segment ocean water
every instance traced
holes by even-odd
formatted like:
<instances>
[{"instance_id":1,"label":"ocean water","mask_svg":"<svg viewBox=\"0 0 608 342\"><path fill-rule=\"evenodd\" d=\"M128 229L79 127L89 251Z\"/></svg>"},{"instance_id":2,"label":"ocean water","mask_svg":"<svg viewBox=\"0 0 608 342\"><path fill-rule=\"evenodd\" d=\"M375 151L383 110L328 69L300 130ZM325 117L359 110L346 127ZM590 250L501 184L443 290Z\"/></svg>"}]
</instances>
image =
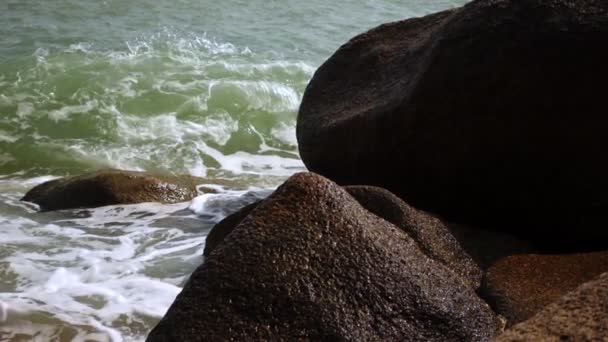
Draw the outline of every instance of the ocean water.
<instances>
[{"instance_id":1,"label":"ocean water","mask_svg":"<svg viewBox=\"0 0 608 342\"><path fill-rule=\"evenodd\" d=\"M339 1L179 0L1 0L0 9L0 213L0 341L141 341L166 311L189 275L200 264L205 238L214 223L245 204L265 196L290 175L305 169L298 155L295 134L296 115L302 94L315 69L349 38L381 23L422 15L465 4L466 0L343 0ZM205 194L188 203L165 205L155 203L42 213L32 204L18 201L26 191L37 184L61 176L72 175L105 167L198 175L205 178L205 186L217 189L217 194Z\"/></svg>"}]
</instances>

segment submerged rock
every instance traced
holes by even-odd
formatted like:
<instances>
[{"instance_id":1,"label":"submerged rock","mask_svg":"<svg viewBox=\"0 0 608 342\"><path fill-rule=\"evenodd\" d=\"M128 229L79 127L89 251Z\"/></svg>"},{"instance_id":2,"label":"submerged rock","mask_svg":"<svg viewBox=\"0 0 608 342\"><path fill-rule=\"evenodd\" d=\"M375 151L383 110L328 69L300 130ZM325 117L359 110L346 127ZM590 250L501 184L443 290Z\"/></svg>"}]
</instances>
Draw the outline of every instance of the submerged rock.
<instances>
[{"instance_id":1,"label":"submerged rock","mask_svg":"<svg viewBox=\"0 0 608 342\"><path fill-rule=\"evenodd\" d=\"M500 260L487 270L482 292L489 294L486 298L497 313L505 317L509 325L515 324L528 319L549 304L557 300L567 293L574 290L583 283L587 282L608 271L608 252L602 252L560 255L544 255L534 254L510 256Z\"/></svg>"},{"instance_id":2,"label":"submerged rock","mask_svg":"<svg viewBox=\"0 0 608 342\"><path fill-rule=\"evenodd\" d=\"M109 205L142 203L147 202L176 203L190 200L197 195L196 184L203 182L199 178L188 176L181 176L159 175L141 172L114 170L110 169L69 177L54 180L43 183L35 187L26 193L22 200L35 203L40 206L40 210L45 211L78 208L91 208Z\"/></svg>"},{"instance_id":3,"label":"submerged rock","mask_svg":"<svg viewBox=\"0 0 608 342\"><path fill-rule=\"evenodd\" d=\"M417 246L415 241L399 228L366 210L343 189L325 178L311 173L301 173L292 177L246 216L193 274L165 316L148 337L148 341L181 341L197 339L216 340L376 340L485 341L491 339L497 331L497 319L489 308L462 279L443 265L428 258Z\"/></svg>"},{"instance_id":4,"label":"submerged rock","mask_svg":"<svg viewBox=\"0 0 608 342\"><path fill-rule=\"evenodd\" d=\"M497 342L519 341L608 341L608 273L604 273L597 279L587 283L548 306L529 320L514 326L496 339Z\"/></svg>"},{"instance_id":5,"label":"submerged rock","mask_svg":"<svg viewBox=\"0 0 608 342\"><path fill-rule=\"evenodd\" d=\"M608 155L605 151L608 127L605 98L605 81L608 77L608 0L511 0L497 1L477 0L457 9L380 26L351 40L318 69L305 92L298 116L297 134L301 156L308 168L342 184L370 184L389 189L416 207L437 213L450 221L485 226L497 226L548 242L585 246L608 246L608 231L603 224L608 217Z\"/></svg>"}]
</instances>

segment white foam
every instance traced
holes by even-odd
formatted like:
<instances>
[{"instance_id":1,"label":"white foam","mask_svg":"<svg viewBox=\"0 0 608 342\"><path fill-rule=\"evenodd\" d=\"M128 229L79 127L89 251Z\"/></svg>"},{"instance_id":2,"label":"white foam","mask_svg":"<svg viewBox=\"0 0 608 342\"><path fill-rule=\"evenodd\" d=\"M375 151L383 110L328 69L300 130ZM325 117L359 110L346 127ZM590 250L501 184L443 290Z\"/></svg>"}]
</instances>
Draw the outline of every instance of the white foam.
<instances>
[{"instance_id":1,"label":"white foam","mask_svg":"<svg viewBox=\"0 0 608 342\"><path fill-rule=\"evenodd\" d=\"M296 111L300 101L300 95L291 87L277 82L259 81L223 81L213 82L210 86L209 93L210 91L208 107L213 108L233 109L242 110L264 110L270 112L275 112ZM226 102L225 98L233 98L232 102ZM228 108L222 107L228 105L232 106Z\"/></svg>"},{"instance_id":2,"label":"white foam","mask_svg":"<svg viewBox=\"0 0 608 342\"><path fill-rule=\"evenodd\" d=\"M93 44L90 42L81 42L74 44L70 44L66 52L78 52L87 54L92 52L92 48Z\"/></svg>"},{"instance_id":3,"label":"white foam","mask_svg":"<svg viewBox=\"0 0 608 342\"><path fill-rule=\"evenodd\" d=\"M32 103L27 102L23 102L18 104L16 115L20 118L23 119L23 118L32 114L34 110L34 107Z\"/></svg>"},{"instance_id":4,"label":"white foam","mask_svg":"<svg viewBox=\"0 0 608 342\"><path fill-rule=\"evenodd\" d=\"M19 137L11 134L3 130L0 130L0 142L4 142L13 143L20 139L19 138Z\"/></svg>"},{"instance_id":5,"label":"white foam","mask_svg":"<svg viewBox=\"0 0 608 342\"><path fill-rule=\"evenodd\" d=\"M215 157L221 165L222 169L230 171L236 174L254 174L259 175L288 176L298 171L306 170L301 160L289 158L285 158L273 155L258 155L240 151L233 154L219 157Z\"/></svg>"},{"instance_id":6,"label":"white foam","mask_svg":"<svg viewBox=\"0 0 608 342\"><path fill-rule=\"evenodd\" d=\"M224 111L217 111L216 113L206 116L203 121L203 124L199 125L203 135L217 144L224 145L228 142L232 134L238 130L238 122L232 118L228 112Z\"/></svg>"},{"instance_id":7,"label":"white foam","mask_svg":"<svg viewBox=\"0 0 608 342\"><path fill-rule=\"evenodd\" d=\"M206 193L196 197L191 202L188 209L199 215L204 215L213 217L213 222L218 222L232 212L226 204L231 202L235 202L239 203L237 210L252 200L250 200L244 203L240 200L251 194L260 194L253 197L261 198L265 197L275 189L264 189L256 187L250 187L244 190L229 190L224 187L204 184L203 187L215 189L219 193Z\"/></svg>"},{"instance_id":8,"label":"white foam","mask_svg":"<svg viewBox=\"0 0 608 342\"><path fill-rule=\"evenodd\" d=\"M145 203L140 205L120 206L110 206L81 212L77 217L67 217L48 223L40 223L46 217L35 214L36 220L20 217L10 217L0 216L0 240L9 253L0 262L9 263L9 273L15 274L17 280L14 291L0 294L0 320L8 323L11 330L30 334L35 331L46 338L57 332L52 327L27 323L27 315L34 312L52 313L54 318L73 326L86 326L94 328L99 332L79 330L80 339L103 338L109 341L121 341L124 336L137 336L136 331L130 331L129 324L135 324L133 330L146 322L137 317L160 319L174 299L188 272L176 277L173 271L164 271L155 265L173 263L173 267L193 269L200 260L205 236L204 231L186 232L171 226L162 226L162 220L184 210L190 203L163 205L156 203ZM131 323L121 322L126 316ZM42 179L28 180L35 184ZM156 278L149 276L150 272L156 274Z\"/></svg>"},{"instance_id":9,"label":"white foam","mask_svg":"<svg viewBox=\"0 0 608 342\"><path fill-rule=\"evenodd\" d=\"M60 109L51 111L47 114L49 118L56 122L62 120L68 119L70 115L90 112L92 110L97 106L97 100L91 100L82 105L64 106Z\"/></svg>"},{"instance_id":10,"label":"white foam","mask_svg":"<svg viewBox=\"0 0 608 342\"><path fill-rule=\"evenodd\" d=\"M0 94L0 105L7 106L13 105L12 104L12 99L3 94ZM6 85L5 84L5 82L3 82L2 86Z\"/></svg>"},{"instance_id":11,"label":"white foam","mask_svg":"<svg viewBox=\"0 0 608 342\"><path fill-rule=\"evenodd\" d=\"M283 143L293 146L297 146L296 131L295 124L280 123L280 124L272 129L271 134Z\"/></svg>"}]
</instances>

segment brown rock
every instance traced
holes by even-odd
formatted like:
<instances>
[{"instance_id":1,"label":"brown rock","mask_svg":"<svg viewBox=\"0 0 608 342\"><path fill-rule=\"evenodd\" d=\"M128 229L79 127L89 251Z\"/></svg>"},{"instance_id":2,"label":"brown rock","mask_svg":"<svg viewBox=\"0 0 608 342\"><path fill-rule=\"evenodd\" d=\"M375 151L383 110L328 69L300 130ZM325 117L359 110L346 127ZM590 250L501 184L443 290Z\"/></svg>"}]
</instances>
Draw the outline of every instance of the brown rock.
<instances>
[{"instance_id":1,"label":"brown rock","mask_svg":"<svg viewBox=\"0 0 608 342\"><path fill-rule=\"evenodd\" d=\"M496 339L497 342L518 341L608 341L608 275L606 272L597 279L587 283L548 306L529 320L514 326Z\"/></svg>"},{"instance_id":2,"label":"brown rock","mask_svg":"<svg viewBox=\"0 0 608 342\"><path fill-rule=\"evenodd\" d=\"M607 248L608 232L604 224L608 216L608 155L605 151L608 127L605 99L605 81L608 77L608 0L478 0L459 8L424 17L383 25L352 39L318 69L305 92L298 116L297 133L301 157L308 168L342 184L367 184L381 186L400 196L413 206L436 213L449 221L480 226L497 226L506 231L515 231L526 236L534 236L545 243L559 243L584 249L590 246Z\"/></svg>"},{"instance_id":3,"label":"brown rock","mask_svg":"<svg viewBox=\"0 0 608 342\"><path fill-rule=\"evenodd\" d=\"M301 173L292 177L245 218L208 257L194 273L166 315L148 337L148 341L225 340L412 340L437 341L487 341L496 333L497 321L492 312L461 279L441 264L426 257L411 238L400 229L364 209L341 187L315 174Z\"/></svg>"},{"instance_id":4,"label":"brown rock","mask_svg":"<svg viewBox=\"0 0 608 342\"><path fill-rule=\"evenodd\" d=\"M454 237L444 222L433 216L410 206L389 191L381 188L370 186L348 186L344 188L366 209L400 228L416 241L419 248L430 258L441 263L468 282L474 288L479 288L482 276L482 270L462 248L459 243Z\"/></svg>"},{"instance_id":5,"label":"brown rock","mask_svg":"<svg viewBox=\"0 0 608 342\"><path fill-rule=\"evenodd\" d=\"M141 172L114 170L110 169L89 173L83 175L63 178L50 181L39 185L30 190L21 200L35 203L40 206L40 210L45 211L78 208L89 208L120 204L130 204L148 202L175 203L191 200L197 195L196 184L203 182L199 178L188 176L157 175Z\"/></svg>"},{"instance_id":6,"label":"brown rock","mask_svg":"<svg viewBox=\"0 0 608 342\"><path fill-rule=\"evenodd\" d=\"M371 186L348 186L344 189L360 203L365 209L395 225L403 230L417 242L418 246L428 257L445 265L468 282L474 288L479 288L482 276L482 271L466 252L461 248L458 242L451 234L444 223L431 215L413 208L385 189ZM245 207L226 218L213 227L206 239L203 255L208 256L223 240L260 202L256 202Z\"/></svg>"},{"instance_id":7,"label":"brown rock","mask_svg":"<svg viewBox=\"0 0 608 342\"><path fill-rule=\"evenodd\" d=\"M608 270L608 251L591 253L560 255L542 255L534 254L509 256L495 263L487 272L482 291L487 294L486 298L497 313L503 315L510 326L528 319L548 305L584 283L590 281Z\"/></svg>"}]
</instances>

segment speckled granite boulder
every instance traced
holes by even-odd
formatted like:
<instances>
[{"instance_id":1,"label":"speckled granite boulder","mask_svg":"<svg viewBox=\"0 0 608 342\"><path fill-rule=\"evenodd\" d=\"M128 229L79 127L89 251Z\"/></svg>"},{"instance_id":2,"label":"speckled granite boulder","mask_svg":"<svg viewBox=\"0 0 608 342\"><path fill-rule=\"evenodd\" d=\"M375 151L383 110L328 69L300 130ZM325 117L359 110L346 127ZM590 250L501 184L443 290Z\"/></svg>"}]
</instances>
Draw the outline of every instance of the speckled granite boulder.
<instances>
[{"instance_id":1,"label":"speckled granite boulder","mask_svg":"<svg viewBox=\"0 0 608 342\"><path fill-rule=\"evenodd\" d=\"M413 208L385 189L371 186L348 186L344 188L367 210L400 228L408 234L416 242L418 246L428 257L445 265L465 280L474 288L479 288L482 276L482 270L461 247L457 240L453 237L447 227L442 221L431 215ZM223 240L260 202L255 202L230 215L213 227L206 240L203 256L208 256Z\"/></svg>"},{"instance_id":2,"label":"speckled granite boulder","mask_svg":"<svg viewBox=\"0 0 608 342\"><path fill-rule=\"evenodd\" d=\"M398 227L366 210L340 186L320 176L310 173L301 173L293 176L249 214L206 259L194 273L165 316L148 337L148 341L247 340L359 340L487 341L495 335L499 324L494 314L467 283L443 265L427 257L417 246L416 242Z\"/></svg>"}]
</instances>

